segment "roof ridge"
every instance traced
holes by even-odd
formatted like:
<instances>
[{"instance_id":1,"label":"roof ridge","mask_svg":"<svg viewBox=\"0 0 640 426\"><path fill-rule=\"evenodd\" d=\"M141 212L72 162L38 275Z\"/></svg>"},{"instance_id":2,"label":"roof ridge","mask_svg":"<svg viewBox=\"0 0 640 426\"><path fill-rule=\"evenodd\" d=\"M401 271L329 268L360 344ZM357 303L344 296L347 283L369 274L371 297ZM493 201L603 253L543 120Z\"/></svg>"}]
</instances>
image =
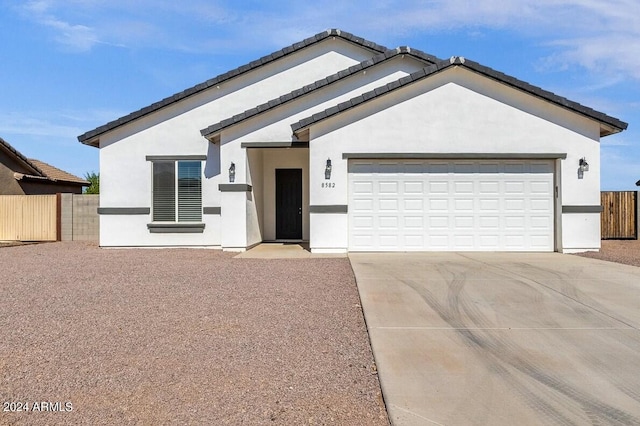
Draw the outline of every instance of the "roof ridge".
<instances>
[{"instance_id":1,"label":"roof ridge","mask_svg":"<svg viewBox=\"0 0 640 426\"><path fill-rule=\"evenodd\" d=\"M410 55L420 60L427 62L435 63L441 60L432 55L427 54L419 50L404 46L393 49L389 49L384 52L350 67L306 85L264 103L260 104L255 107L211 125L206 128L201 130L201 134L206 137L245 120L299 98L317 90L335 83L385 61L401 55Z\"/></svg>"},{"instance_id":2,"label":"roof ridge","mask_svg":"<svg viewBox=\"0 0 640 426\"><path fill-rule=\"evenodd\" d=\"M628 124L616 118L595 110L526 82L460 56L453 56L447 60L442 60L390 83L379 87L343 102L291 124L292 129L294 133L311 125L390 92L421 80L451 67L461 66L492 79L545 100L556 105L570 110L609 125L621 131L626 129Z\"/></svg>"},{"instance_id":3,"label":"roof ridge","mask_svg":"<svg viewBox=\"0 0 640 426\"><path fill-rule=\"evenodd\" d=\"M204 91L214 86L296 52L304 48L317 43L329 37L339 37L347 41L380 53L387 51L386 47L338 29L329 29L269 54L219 75L140 109L82 134L77 138L80 142L91 145L90 140L99 135L133 121L181 100Z\"/></svg>"}]
</instances>

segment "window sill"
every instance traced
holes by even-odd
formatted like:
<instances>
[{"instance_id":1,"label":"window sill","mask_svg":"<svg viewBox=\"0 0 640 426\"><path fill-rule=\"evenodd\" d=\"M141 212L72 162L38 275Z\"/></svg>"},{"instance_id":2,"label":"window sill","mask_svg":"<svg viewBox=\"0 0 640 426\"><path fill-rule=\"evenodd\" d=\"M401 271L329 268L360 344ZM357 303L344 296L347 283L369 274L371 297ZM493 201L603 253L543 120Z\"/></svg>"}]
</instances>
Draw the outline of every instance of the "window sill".
<instances>
[{"instance_id":1,"label":"window sill","mask_svg":"<svg viewBox=\"0 0 640 426\"><path fill-rule=\"evenodd\" d=\"M151 223L147 224L150 233L203 233L205 227L205 223L186 222L181 223Z\"/></svg>"}]
</instances>

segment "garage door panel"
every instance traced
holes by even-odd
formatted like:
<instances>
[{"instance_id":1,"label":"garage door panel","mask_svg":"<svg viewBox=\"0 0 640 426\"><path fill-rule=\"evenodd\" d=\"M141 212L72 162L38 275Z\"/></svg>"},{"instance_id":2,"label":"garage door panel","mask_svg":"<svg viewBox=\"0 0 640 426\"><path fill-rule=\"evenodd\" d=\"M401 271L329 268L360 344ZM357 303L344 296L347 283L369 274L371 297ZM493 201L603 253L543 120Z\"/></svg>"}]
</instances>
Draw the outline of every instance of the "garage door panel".
<instances>
[{"instance_id":1,"label":"garage door panel","mask_svg":"<svg viewBox=\"0 0 640 426\"><path fill-rule=\"evenodd\" d=\"M463 250L465 251L472 250L476 247L474 239L474 235L456 234L453 239L454 241L454 246L456 250Z\"/></svg>"},{"instance_id":2,"label":"garage door panel","mask_svg":"<svg viewBox=\"0 0 640 426\"><path fill-rule=\"evenodd\" d=\"M478 167L478 172L484 174L496 174L500 172L500 163L494 162L496 163L492 163L488 162L486 163L480 163Z\"/></svg>"},{"instance_id":3,"label":"garage door panel","mask_svg":"<svg viewBox=\"0 0 640 426\"><path fill-rule=\"evenodd\" d=\"M404 240L404 248L408 250L423 250L425 243L423 234L417 234L413 235L405 235Z\"/></svg>"},{"instance_id":4,"label":"garage door panel","mask_svg":"<svg viewBox=\"0 0 640 426\"><path fill-rule=\"evenodd\" d=\"M392 251L431 250L525 250L552 251L554 247L554 166L553 161L499 160L422 161L417 160L384 161L352 160L349 164L349 184L350 250L378 250Z\"/></svg>"},{"instance_id":5,"label":"garage door panel","mask_svg":"<svg viewBox=\"0 0 640 426\"><path fill-rule=\"evenodd\" d=\"M534 211L538 211L547 212L550 210L551 206L551 201L548 199L531 199L530 202L530 209Z\"/></svg>"},{"instance_id":6,"label":"garage door panel","mask_svg":"<svg viewBox=\"0 0 640 426\"><path fill-rule=\"evenodd\" d=\"M350 204L354 212L372 212L374 208L374 200L371 198L358 198L353 200Z\"/></svg>"},{"instance_id":7,"label":"garage door panel","mask_svg":"<svg viewBox=\"0 0 640 426\"><path fill-rule=\"evenodd\" d=\"M477 164L470 162L455 162L452 169L453 173L464 175L465 174L471 174L476 172L477 170Z\"/></svg>"},{"instance_id":8,"label":"garage door panel","mask_svg":"<svg viewBox=\"0 0 640 426\"><path fill-rule=\"evenodd\" d=\"M487 249L494 250L495 248L500 246L500 236L497 234L490 234L486 235L479 235L479 247L482 249Z\"/></svg>"},{"instance_id":9,"label":"garage door panel","mask_svg":"<svg viewBox=\"0 0 640 426\"><path fill-rule=\"evenodd\" d=\"M449 210L449 199L447 198L430 198L429 200L428 198L428 203L430 211L435 212L440 211L444 211L448 212Z\"/></svg>"},{"instance_id":10,"label":"garage door panel","mask_svg":"<svg viewBox=\"0 0 640 426\"><path fill-rule=\"evenodd\" d=\"M454 189L456 194L473 194L474 192L474 183L471 181L458 181L454 182Z\"/></svg>"},{"instance_id":11,"label":"garage door panel","mask_svg":"<svg viewBox=\"0 0 640 426\"><path fill-rule=\"evenodd\" d=\"M398 212L399 204L399 200L397 199L379 199L378 202L378 207L379 211L384 212Z\"/></svg>"},{"instance_id":12,"label":"garage door panel","mask_svg":"<svg viewBox=\"0 0 640 426\"><path fill-rule=\"evenodd\" d=\"M479 189L479 194L484 195L495 195L499 194L500 188L500 183L497 181L481 181L478 183Z\"/></svg>"},{"instance_id":13,"label":"garage door panel","mask_svg":"<svg viewBox=\"0 0 640 426\"><path fill-rule=\"evenodd\" d=\"M405 181L404 184L404 194L409 194L407 195L416 194L423 194L424 192L424 182L420 181Z\"/></svg>"},{"instance_id":14,"label":"garage door panel","mask_svg":"<svg viewBox=\"0 0 640 426\"><path fill-rule=\"evenodd\" d=\"M431 230L444 229L448 229L449 227L449 217L447 216L430 216L430 225L429 229Z\"/></svg>"},{"instance_id":15,"label":"garage door panel","mask_svg":"<svg viewBox=\"0 0 640 426\"><path fill-rule=\"evenodd\" d=\"M429 193L432 194L449 194L449 182L445 181L429 181L428 183L429 189Z\"/></svg>"},{"instance_id":16,"label":"garage door panel","mask_svg":"<svg viewBox=\"0 0 640 426\"><path fill-rule=\"evenodd\" d=\"M479 219L479 225L482 231L492 231L500 228L500 217L498 216L481 216Z\"/></svg>"},{"instance_id":17,"label":"garage door panel","mask_svg":"<svg viewBox=\"0 0 640 426\"><path fill-rule=\"evenodd\" d=\"M404 228L407 230L418 230L421 232L423 231L425 223L424 222L424 218L421 214L421 216L406 216L405 214L404 221Z\"/></svg>"},{"instance_id":18,"label":"garage door panel","mask_svg":"<svg viewBox=\"0 0 640 426\"><path fill-rule=\"evenodd\" d=\"M373 226L374 220L373 216L354 215L353 217L352 224L353 228L357 230L373 230Z\"/></svg>"},{"instance_id":19,"label":"garage door panel","mask_svg":"<svg viewBox=\"0 0 640 426\"><path fill-rule=\"evenodd\" d=\"M504 188L504 193L512 195L510 194L524 195L525 191L525 186L524 182L520 181L505 181Z\"/></svg>"},{"instance_id":20,"label":"garage door panel","mask_svg":"<svg viewBox=\"0 0 640 426\"><path fill-rule=\"evenodd\" d=\"M399 182L395 181L386 181L386 180L378 183L378 193L382 195L385 194L397 194L398 192L399 186Z\"/></svg>"},{"instance_id":21,"label":"garage door panel","mask_svg":"<svg viewBox=\"0 0 640 426\"><path fill-rule=\"evenodd\" d=\"M354 195L372 195L373 193L373 183L369 181L357 181L352 183L352 190Z\"/></svg>"},{"instance_id":22,"label":"garage door panel","mask_svg":"<svg viewBox=\"0 0 640 426\"><path fill-rule=\"evenodd\" d=\"M496 198L492 198L488 199L486 198L482 198L478 200L478 207L481 214L493 213L499 211L500 207L500 200Z\"/></svg>"},{"instance_id":23,"label":"garage door panel","mask_svg":"<svg viewBox=\"0 0 640 426\"><path fill-rule=\"evenodd\" d=\"M399 218L396 216L380 216L378 221L378 225L381 230L392 230L395 232L399 230L398 221L399 223Z\"/></svg>"},{"instance_id":24,"label":"garage door panel","mask_svg":"<svg viewBox=\"0 0 640 426\"><path fill-rule=\"evenodd\" d=\"M456 229L473 229L474 227L474 217L472 216L456 216L454 220L454 222Z\"/></svg>"},{"instance_id":25,"label":"garage door panel","mask_svg":"<svg viewBox=\"0 0 640 426\"><path fill-rule=\"evenodd\" d=\"M394 234L384 234L379 236L379 245L382 250L389 250L393 251L398 249L398 247L402 247L397 243L399 243L399 239L398 235Z\"/></svg>"},{"instance_id":26,"label":"garage door panel","mask_svg":"<svg viewBox=\"0 0 640 426\"><path fill-rule=\"evenodd\" d=\"M421 197L421 199L404 199L404 210L409 212L422 211L424 210L424 201Z\"/></svg>"},{"instance_id":27,"label":"garage door panel","mask_svg":"<svg viewBox=\"0 0 640 426\"><path fill-rule=\"evenodd\" d=\"M525 208L525 199L519 198L508 198L510 199L505 199L504 206L504 210L508 212L518 212L524 214Z\"/></svg>"},{"instance_id":28,"label":"garage door panel","mask_svg":"<svg viewBox=\"0 0 640 426\"><path fill-rule=\"evenodd\" d=\"M473 211L474 207L474 200L469 198L455 198L453 203L455 211Z\"/></svg>"},{"instance_id":29,"label":"garage door panel","mask_svg":"<svg viewBox=\"0 0 640 426\"><path fill-rule=\"evenodd\" d=\"M427 163L427 166L425 172L431 174L435 175L442 174L448 174L450 171L450 163L446 162L435 162L433 163Z\"/></svg>"},{"instance_id":30,"label":"garage door panel","mask_svg":"<svg viewBox=\"0 0 640 426\"><path fill-rule=\"evenodd\" d=\"M542 194L546 196L550 193L551 193L552 186L551 182L534 180L529 183L529 192L532 194Z\"/></svg>"}]
</instances>

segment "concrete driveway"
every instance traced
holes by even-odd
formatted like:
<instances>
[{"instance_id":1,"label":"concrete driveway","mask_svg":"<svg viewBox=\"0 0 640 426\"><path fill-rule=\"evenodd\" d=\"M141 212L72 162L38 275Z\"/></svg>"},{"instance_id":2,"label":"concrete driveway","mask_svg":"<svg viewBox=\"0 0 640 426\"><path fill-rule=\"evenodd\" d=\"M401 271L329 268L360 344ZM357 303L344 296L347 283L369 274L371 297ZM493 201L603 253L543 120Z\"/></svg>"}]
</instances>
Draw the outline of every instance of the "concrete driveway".
<instances>
[{"instance_id":1,"label":"concrete driveway","mask_svg":"<svg viewBox=\"0 0 640 426\"><path fill-rule=\"evenodd\" d=\"M563 254L465 253L390 253L382 254L356 253L349 255L355 273L389 415L394 425L533 425L546 424L579 425L640 424L640 268Z\"/></svg>"}]
</instances>

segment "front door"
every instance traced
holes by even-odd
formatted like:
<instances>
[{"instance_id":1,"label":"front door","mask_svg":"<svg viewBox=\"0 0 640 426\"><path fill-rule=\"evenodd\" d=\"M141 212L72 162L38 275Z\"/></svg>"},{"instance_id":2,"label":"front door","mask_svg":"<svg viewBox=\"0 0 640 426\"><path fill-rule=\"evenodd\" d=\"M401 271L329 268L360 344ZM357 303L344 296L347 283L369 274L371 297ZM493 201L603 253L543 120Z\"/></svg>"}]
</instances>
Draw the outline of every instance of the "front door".
<instances>
[{"instance_id":1,"label":"front door","mask_svg":"<svg viewBox=\"0 0 640 426\"><path fill-rule=\"evenodd\" d=\"M276 169L276 239L283 240L298 240L302 239L302 169Z\"/></svg>"}]
</instances>

